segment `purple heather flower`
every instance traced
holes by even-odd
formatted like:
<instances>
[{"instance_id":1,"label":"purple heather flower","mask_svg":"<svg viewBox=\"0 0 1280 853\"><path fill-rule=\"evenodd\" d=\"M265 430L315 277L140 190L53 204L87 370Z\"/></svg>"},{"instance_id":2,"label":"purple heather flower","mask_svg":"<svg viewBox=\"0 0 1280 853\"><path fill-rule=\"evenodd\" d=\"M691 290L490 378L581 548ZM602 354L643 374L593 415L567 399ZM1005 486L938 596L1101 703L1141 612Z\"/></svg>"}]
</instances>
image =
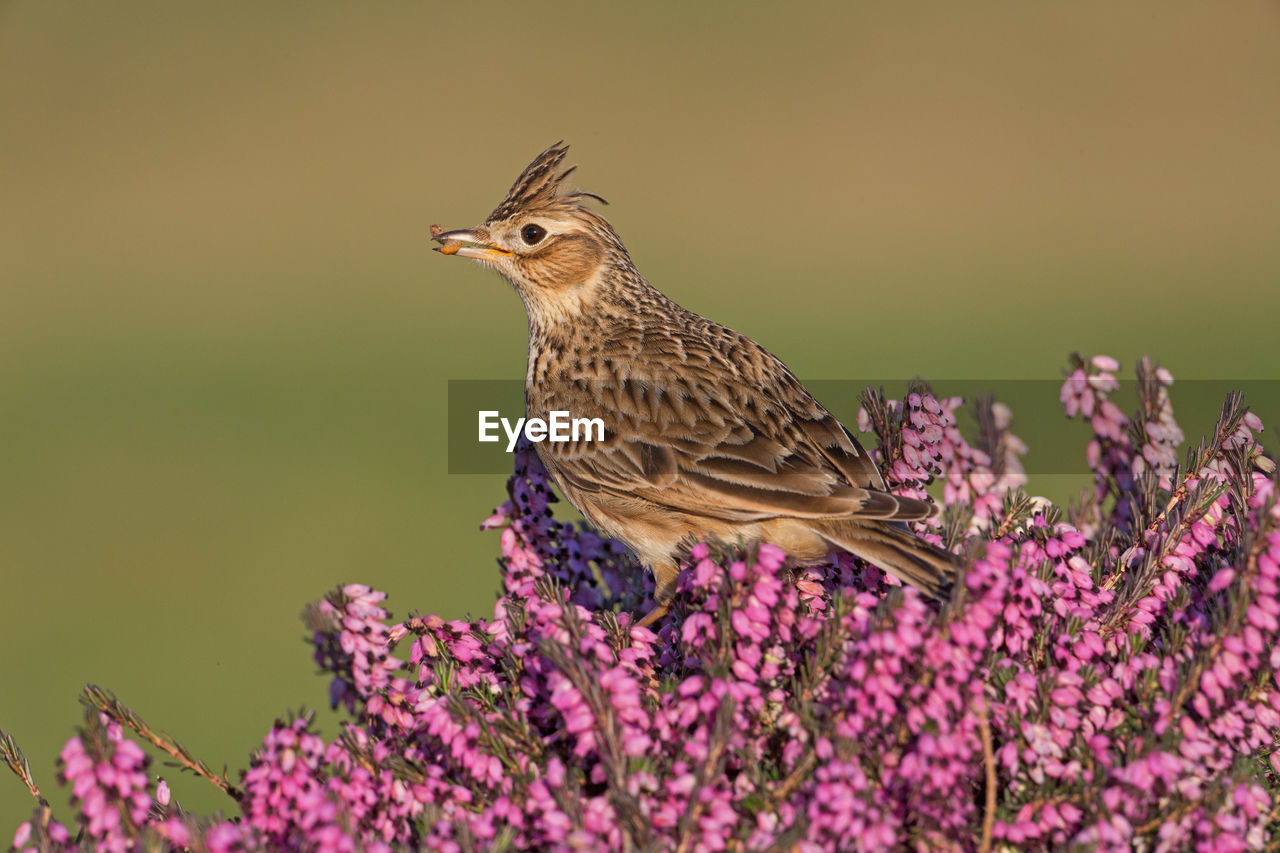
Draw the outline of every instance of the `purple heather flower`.
<instances>
[{"instance_id":1,"label":"purple heather flower","mask_svg":"<svg viewBox=\"0 0 1280 853\"><path fill-rule=\"evenodd\" d=\"M169 815L167 784L148 794L145 755L114 723L72 739L63 751L61 778L70 786L84 836L103 849L143 845L232 850L553 849L842 849L974 849L989 818L996 849L1205 850L1256 849L1269 841L1280 777L1280 513L1252 414L1238 418L1177 483L1170 481L1182 434L1173 418L1167 371L1143 362L1141 409L1130 417L1112 400L1119 364L1097 355L1077 360L1060 394L1068 413L1088 421L1087 456L1096 478L1088 499L1071 516L1020 495L1022 452L1007 408L991 405L990 433L972 445L955 424L961 402L914 386L902 401L868 401L858 425L881 431L878 455L890 487L920 497L939 479L945 504L972 521L966 530L919 523L916 532L971 556L951 602L944 608L843 553L815 566L794 567L779 548L700 543L691 547L672 615L654 631L635 628L627 615L649 607L653 584L617 543L554 518L548 477L528 444L517 450L508 499L482 526L500 531L503 593L488 619L450 621L428 614L391 622L383 593L355 583L342 587L314 609L316 661L332 675L330 698L353 715L336 736L322 736L307 716L275 723L242 778L238 823ZM26 822L15 833L15 848L70 849L65 827ZM987 814L987 772L996 774L995 810Z\"/></svg>"}]
</instances>

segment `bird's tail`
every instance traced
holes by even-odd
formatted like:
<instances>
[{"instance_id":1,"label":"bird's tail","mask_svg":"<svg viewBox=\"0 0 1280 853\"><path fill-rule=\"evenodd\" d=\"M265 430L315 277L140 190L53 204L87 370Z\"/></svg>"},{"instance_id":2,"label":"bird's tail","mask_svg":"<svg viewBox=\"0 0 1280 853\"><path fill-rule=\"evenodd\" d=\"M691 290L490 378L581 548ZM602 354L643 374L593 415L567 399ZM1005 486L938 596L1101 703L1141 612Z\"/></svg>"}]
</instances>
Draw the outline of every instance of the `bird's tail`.
<instances>
[{"instance_id":1,"label":"bird's tail","mask_svg":"<svg viewBox=\"0 0 1280 853\"><path fill-rule=\"evenodd\" d=\"M864 521L853 519L828 519L814 522L812 526L815 531L834 546L862 558L937 599L947 599L958 572L959 564L954 555L933 546L904 529L882 522Z\"/></svg>"}]
</instances>

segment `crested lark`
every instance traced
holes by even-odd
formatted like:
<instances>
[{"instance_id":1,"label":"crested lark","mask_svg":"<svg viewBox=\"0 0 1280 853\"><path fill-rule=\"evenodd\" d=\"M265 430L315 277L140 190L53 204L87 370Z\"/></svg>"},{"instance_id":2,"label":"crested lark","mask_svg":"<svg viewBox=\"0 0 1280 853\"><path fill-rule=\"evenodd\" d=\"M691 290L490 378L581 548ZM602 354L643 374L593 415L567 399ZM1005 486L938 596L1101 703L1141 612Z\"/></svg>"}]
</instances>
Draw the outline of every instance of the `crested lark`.
<instances>
[{"instance_id":1,"label":"crested lark","mask_svg":"<svg viewBox=\"0 0 1280 853\"><path fill-rule=\"evenodd\" d=\"M931 517L933 503L889 494L873 461L836 419L821 406L780 360L753 340L678 306L643 279L611 225L585 202L605 200L565 185L574 168L560 169L568 148L560 144L544 151L520 175L501 204L478 227L460 230L430 229L442 252L474 259L498 271L522 296L530 327L525 399L529 419L565 410L573 417L601 417L606 425L604 441L542 442L535 445L543 464L567 500L604 533L627 544L655 574L657 607L637 624L648 625L670 610L681 543L691 538L775 543L798 561L817 561L839 548L863 558L932 595L945 594L956 571L951 556L908 533L900 522Z\"/></svg>"}]
</instances>

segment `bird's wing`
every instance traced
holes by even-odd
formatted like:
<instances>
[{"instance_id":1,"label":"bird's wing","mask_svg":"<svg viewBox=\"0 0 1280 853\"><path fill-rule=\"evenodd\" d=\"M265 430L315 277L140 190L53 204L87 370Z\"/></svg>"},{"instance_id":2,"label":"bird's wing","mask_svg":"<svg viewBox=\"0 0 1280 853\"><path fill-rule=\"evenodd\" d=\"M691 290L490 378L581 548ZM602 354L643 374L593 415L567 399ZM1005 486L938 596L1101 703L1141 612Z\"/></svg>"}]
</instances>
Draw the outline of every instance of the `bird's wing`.
<instances>
[{"instance_id":1,"label":"bird's wing","mask_svg":"<svg viewBox=\"0 0 1280 853\"><path fill-rule=\"evenodd\" d=\"M930 517L935 510L929 502L897 497L884 491L883 482L871 458L784 367L764 387L752 382L712 382L689 372L659 381L629 379L575 382L562 407L578 414L600 415L606 423L604 441L541 444L538 451L556 474L580 491L636 496L678 511L736 521L748 521L776 517L819 518L848 517L905 519Z\"/></svg>"}]
</instances>

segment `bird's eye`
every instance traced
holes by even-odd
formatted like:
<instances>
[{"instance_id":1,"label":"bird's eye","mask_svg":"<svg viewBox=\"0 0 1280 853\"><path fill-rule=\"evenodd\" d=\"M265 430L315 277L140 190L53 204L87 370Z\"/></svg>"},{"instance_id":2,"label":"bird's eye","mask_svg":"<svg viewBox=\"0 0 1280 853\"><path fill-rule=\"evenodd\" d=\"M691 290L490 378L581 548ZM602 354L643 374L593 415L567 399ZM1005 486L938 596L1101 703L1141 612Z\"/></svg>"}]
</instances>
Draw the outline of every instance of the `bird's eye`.
<instances>
[{"instance_id":1,"label":"bird's eye","mask_svg":"<svg viewBox=\"0 0 1280 853\"><path fill-rule=\"evenodd\" d=\"M531 223L523 227L521 231L521 235L523 240L526 244L531 246L535 245L544 239L547 233L544 228L536 224Z\"/></svg>"}]
</instances>

